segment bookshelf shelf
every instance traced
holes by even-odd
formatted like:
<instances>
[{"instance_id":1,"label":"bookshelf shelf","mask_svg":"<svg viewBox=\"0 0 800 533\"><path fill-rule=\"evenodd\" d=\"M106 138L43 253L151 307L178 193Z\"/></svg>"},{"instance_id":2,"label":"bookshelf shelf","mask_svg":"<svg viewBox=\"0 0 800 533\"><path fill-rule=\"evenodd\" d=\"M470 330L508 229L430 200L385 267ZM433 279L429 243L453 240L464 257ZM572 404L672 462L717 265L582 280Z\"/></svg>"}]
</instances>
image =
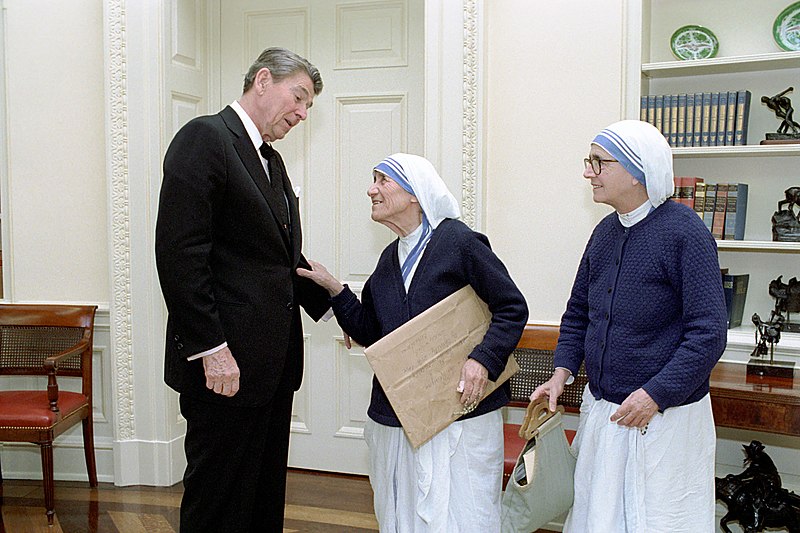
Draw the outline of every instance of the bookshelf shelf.
<instances>
[{"instance_id":1,"label":"bookshelf shelf","mask_svg":"<svg viewBox=\"0 0 800 533\"><path fill-rule=\"evenodd\" d=\"M796 68L800 59L800 52L776 52L724 57L689 61L672 61L648 63L642 64L641 69L642 74L650 78L664 78L682 76L693 76L723 73L760 72L792 68Z\"/></svg>"},{"instance_id":2,"label":"bookshelf shelf","mask_svg":"<svg viewBox=\"0 0 800 533\"><path fill-rule=\"evenodd\" d=\"M787 145L755 145L733 146L693 147L672 148L674 158L709 157L764 157L787 156L800 156L800 144L791 144Z\"/></svg>"},{"instance_id":3,"label":"bookshelf shelf","mask_svg":"<svg viewBox=\"0 0 800 533\"><path fill-rule=\"evenodd\" d=\"M800 242L786 242L764 241L732 240L717 240L717 247L719 251L733 251L756 252L783 253L800 253Z\"/></svg>"}]
</instances>

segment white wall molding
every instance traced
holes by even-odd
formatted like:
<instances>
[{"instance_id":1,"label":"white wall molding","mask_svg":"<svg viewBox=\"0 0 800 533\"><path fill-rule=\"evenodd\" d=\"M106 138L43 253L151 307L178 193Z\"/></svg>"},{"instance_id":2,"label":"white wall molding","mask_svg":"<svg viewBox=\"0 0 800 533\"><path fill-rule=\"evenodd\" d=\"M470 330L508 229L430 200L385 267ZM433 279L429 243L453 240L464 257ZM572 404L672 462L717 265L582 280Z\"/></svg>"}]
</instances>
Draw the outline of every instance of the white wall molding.
<instances>
[{"instance_id":1,"label":"white wall molding","mask_svg":"<svg viewBox=\"0 0 800 533\"><path fill-rule=\"evenodd\" d=\"M111 345L114 373L114 394L116 438L123 440L130 439L135 431L133 384L131 286L130 246L131 248L128 160L127 60L126 49L126 17L124 0L104 0L104 28L106 63L105 75L107 96L106 104L107 172L109 179L109 216L111 255L110 263L112 288L111 313L112 328Z\"/></svg>"}]
</instances>

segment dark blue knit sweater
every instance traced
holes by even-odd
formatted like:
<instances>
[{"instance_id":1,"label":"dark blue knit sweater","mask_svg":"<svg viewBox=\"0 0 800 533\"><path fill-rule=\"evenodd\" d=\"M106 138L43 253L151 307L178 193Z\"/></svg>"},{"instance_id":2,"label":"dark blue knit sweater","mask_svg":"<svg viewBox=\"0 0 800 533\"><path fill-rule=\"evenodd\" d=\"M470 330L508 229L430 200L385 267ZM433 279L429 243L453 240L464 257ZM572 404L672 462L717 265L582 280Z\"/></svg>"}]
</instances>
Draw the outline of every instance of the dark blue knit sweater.
<instances>
[{"instance_id":1,"label":"dark blue knit sweater","mask_svg":"<svg viewBox=\"0 0 800 533\"><path fill-rule=\"evenodd\" d=\"M354 340L363 346L367 347L448 296L470 284L477 294L488 306L492 314L491 324L482 341L469 355L487 368L490 380L495 380L503 370L524 329L528 315L526 302L502 263L492 251L487 238L483 235L473 231L460 221L446 219L436 228L419 262L407 294L402 279L397 251L398 241L393 241L383 252L373 273L364 286L361 303L348 287L331 300L337 320L344 331ZM377 379L373 378L372 396L367 415L378 423L397 427L401 425ZM508 382L481 401L477 409L463 418L470 418L495 410L509 402L510 396Z\"/></svg>"},{"instance_id":2,"label":"dark blue knit sweater","mask_svg":"<svg viewBox=\"0 0 800 533\"><path fill-rule=\"evenodd\" d=\"M609 214L596 227L585 249L561 325L559 340L555 355L555 366L567 368L576 376L581 362L585 360L590 390L595 398L620 404L635 390L642 387L658 405L660 410L697 401L709 391L709 376L726 345L726 310L715 241L700 218L685 205L667 201L630 229L622 226L616 213Z\"/></svg>"}]
</instances>

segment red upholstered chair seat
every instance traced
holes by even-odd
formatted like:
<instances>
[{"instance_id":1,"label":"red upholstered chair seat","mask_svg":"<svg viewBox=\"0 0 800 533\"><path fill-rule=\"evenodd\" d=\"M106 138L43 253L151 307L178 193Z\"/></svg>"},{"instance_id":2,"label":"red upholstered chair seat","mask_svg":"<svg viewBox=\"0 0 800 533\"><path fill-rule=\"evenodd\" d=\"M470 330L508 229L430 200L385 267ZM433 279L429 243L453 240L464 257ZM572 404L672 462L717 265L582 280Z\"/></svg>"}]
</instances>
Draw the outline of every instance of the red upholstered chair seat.
<instances>
[{"instance_id":1,"label":"red upholstered chair seat","mask_svg":"<svg viewBox=\"0 0 800 533\"><path fill-rule=\"evenodd\" d=\"M38 391L16 390L14 391L0 391L0 405L4 406L0 413L0 428L9 426L22 427L50 428L57 422L69 416L84 407L88 407L88 398L82 394L68 391L59 391L58 401L59 413L51 411L46 391Z\"/></svg>"},{"instance_id":2,"label":"red upholstered chair seat","mask_svg":"<svg viewBox=\"0 0 800 533\"><path fill-rule=\"evenodd\" d=\"M512 473L519 455L527 442L519 436L520 425L512 424L504 424L504 460L503 483L503 489L504 489ZM566 429L565 434L569 443L572 444L576 432L573 430Z\"/></svg>"}]
</instances>

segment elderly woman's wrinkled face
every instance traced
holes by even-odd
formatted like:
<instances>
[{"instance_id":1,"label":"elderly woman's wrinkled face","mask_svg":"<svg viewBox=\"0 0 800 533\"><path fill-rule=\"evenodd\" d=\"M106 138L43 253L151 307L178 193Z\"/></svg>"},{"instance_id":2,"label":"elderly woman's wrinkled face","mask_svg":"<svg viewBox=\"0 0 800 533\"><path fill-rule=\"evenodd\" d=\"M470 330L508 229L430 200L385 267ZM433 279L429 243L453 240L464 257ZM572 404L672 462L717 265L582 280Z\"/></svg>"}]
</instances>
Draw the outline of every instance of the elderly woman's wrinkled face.
<instances>
[{"instance_id":1,"label":"elderly woman's wrinkled face","mask_svg":"<svg viewBox=\"0 0 800 533\"><path fill-rule=\"evenodd\" d=\"M374 182L369 188L367 193L372 202L371 218L377 222L385 224L390 227L397 225L405 226L408 222L419 218L420 208L416 197L406 191L395 181L378 171L373 171Z\"/></svg>"},{"instance_id":2,"label":"elderly woman's wrinkled face","mask_svg":"<svg viewBox=\"0 0 800 533\"><path fill-rule=\"evenodd\" d=\"M604 149L592 143L588 158L600 160L600 173L595 173L592 163L586 166L583 177L591 181L593 197L594 202L608 204L621 213L626 213L634 209L643 203L641 199L643 193L645 199L647 199L646 189L617 161Z\"/></svg>"}]
</instances>

